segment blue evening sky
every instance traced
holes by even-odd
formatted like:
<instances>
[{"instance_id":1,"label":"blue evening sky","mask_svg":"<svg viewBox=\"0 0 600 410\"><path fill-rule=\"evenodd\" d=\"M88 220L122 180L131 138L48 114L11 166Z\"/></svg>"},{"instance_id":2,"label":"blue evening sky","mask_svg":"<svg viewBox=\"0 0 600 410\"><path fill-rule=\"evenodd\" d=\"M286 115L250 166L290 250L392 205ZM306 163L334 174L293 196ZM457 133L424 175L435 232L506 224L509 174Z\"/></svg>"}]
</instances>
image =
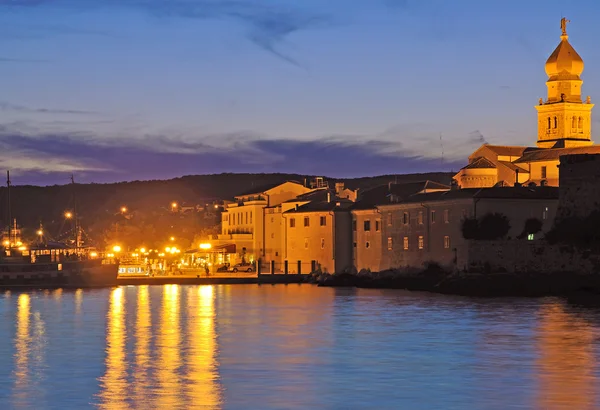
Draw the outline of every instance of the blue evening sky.
<instances>
[{"instance_id":1,"label":"blue evening sky","mask_svg":"<svg viewBox=\"0 0 600 410\"><path fill-rule=\"evenodd\" d=\"M16 182L63 183L72 171L83 181L104 181L174 177L189 174L229 172L295 172L341 176L354 176L458 169L480 143L533 145L536 139L536 103L546 93L544 63L559 41L561 15L570 19L569 39L586 63L583 94L600 98L600 27L596 21L600 8L597 1L359 0L0 0L0 168L11 168Z\"/></svg>"}]
</instances>

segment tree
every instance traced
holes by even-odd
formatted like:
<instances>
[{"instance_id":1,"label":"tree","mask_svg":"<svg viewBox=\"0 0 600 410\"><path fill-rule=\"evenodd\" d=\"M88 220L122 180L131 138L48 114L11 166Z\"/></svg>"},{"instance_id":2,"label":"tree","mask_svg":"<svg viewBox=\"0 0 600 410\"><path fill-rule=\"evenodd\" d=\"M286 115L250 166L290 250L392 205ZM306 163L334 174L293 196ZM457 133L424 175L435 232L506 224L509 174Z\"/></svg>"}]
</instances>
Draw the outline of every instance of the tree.
<instances>
[{"instance_id":1,"label":"tree","mask_svg":"<svg viewBox=\"0 0 600 410\"><path fill-rule=\"evenodd\" d=\"M462 223L462 230L463 238L469 240L474 239L478 239L479 231L479 221L475 218L465 218Z\"/></svg>"},{"instance_id":2,"label":"tree","mask_svg":"<svg viewBox=\"0 0 600 410\"><path fill-rule=\"evenodd\" d=\"M494 240L502 238L506 236L510 229L510 224L508 218L504 215L500 213L488 213L479 219L471 218L467 218L463 221L462 228L462 234L465 239L486 240Z\"/></svg>"},{"instance_id":3,"label":"tree","mask_svg":"<svg viewBox=\"0 0 600 410\"><path fill-rule=\"evenodd\" d=\"M524 228L522 232L518 237L519 239L526 238L530 235L538 233L542 230L543 222L537 218L530 218L525 221Z\"/></svg>"}]
</instances>

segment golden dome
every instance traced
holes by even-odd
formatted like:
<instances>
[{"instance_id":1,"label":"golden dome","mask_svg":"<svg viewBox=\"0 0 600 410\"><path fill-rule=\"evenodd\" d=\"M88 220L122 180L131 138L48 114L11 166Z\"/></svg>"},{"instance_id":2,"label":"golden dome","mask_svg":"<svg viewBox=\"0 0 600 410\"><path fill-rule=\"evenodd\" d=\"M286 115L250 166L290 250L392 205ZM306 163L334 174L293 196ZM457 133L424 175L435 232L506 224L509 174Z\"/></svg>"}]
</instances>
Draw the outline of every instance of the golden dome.
<instances>
[{"instance_id":1,"label":"golden dome","mask_svg":"<svg viewBox=\"0 0 600 410\"><path fill-rule=\"evenodd\" d=\"M568 36L566 33L566 24L569 20L563 19L561 22L562 33L561 37L561 41L557 47L548 59L545 66L545 70L550 80L557 79L578 79L584 69L584 63L582 59L568 41Z\"/></svg>"}]
</instances>

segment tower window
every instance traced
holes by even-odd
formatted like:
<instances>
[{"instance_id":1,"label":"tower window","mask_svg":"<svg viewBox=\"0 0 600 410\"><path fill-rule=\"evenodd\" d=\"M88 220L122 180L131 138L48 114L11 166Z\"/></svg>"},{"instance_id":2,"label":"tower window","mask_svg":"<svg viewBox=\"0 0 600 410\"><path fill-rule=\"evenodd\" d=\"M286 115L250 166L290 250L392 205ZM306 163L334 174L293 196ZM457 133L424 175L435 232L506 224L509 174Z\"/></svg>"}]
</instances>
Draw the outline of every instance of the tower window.
<instances>
[{"instance_id":1,"label":"tower window","mask_svg":"<svg viewBox=\"0 0 600 410\"><path fill-rule=\"evenodd\" d=\"M574 115L574 117L572 117L572 128L577 128L577 119Z\"/></svg>"},{"instance_id":2,"label":"tower window","mask_svg":"<svg viewBox=\"0 0 600 410\"><path fill-rule=\"evenodd\" d=\"M556 129L558 124L558 120L556 116L554 118L554 129Z\"/></svg>"},{"instance_id":3,"label":"tower window","mask_svg":"<svg viewBox=\"0 0 600 410\"><path fill-rule=\"evenodd\" d=\"M547 119L547 129L550 130L551 128L551 119L549 116Z\"/></svg>"},{"instance_id":4,"label":"tower window","mask_svg":"<svg viewBox=\"0 0 600 410\"><path fill-rule=\"evenodd\" d=\"M582 129L583 127L583 118L581 117L579 117L578 126L579 129Z\"/></svg>"}]
</instances>

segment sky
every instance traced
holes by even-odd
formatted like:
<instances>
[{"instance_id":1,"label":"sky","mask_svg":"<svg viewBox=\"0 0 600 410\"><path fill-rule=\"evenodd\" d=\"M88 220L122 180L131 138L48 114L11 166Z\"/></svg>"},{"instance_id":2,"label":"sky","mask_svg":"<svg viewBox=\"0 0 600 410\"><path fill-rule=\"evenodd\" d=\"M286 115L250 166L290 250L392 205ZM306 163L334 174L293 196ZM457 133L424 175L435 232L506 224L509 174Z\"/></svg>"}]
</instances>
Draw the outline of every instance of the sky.
<instances>
[{"instance_id":1,"label":"sky","mask_svg":"<svg viewBox=\"0 0 600 410\"><path fill-rule=\"evenodd\" d=\"M14 184L64 184L73 173L80 183L172 178L184 175L229 172L293 172L340 177L437 171L456 171L467 162L467 156L482 143L532 145L536 142L536 103L546 93L544 63L560 40L560 17L569 18L569 40L585 61L583 95L600 96L600 27L596 21L600 8L596 0L497 1L389 0L0 0L0 169L10 169Z\"/></svg>"}]
</instances>

